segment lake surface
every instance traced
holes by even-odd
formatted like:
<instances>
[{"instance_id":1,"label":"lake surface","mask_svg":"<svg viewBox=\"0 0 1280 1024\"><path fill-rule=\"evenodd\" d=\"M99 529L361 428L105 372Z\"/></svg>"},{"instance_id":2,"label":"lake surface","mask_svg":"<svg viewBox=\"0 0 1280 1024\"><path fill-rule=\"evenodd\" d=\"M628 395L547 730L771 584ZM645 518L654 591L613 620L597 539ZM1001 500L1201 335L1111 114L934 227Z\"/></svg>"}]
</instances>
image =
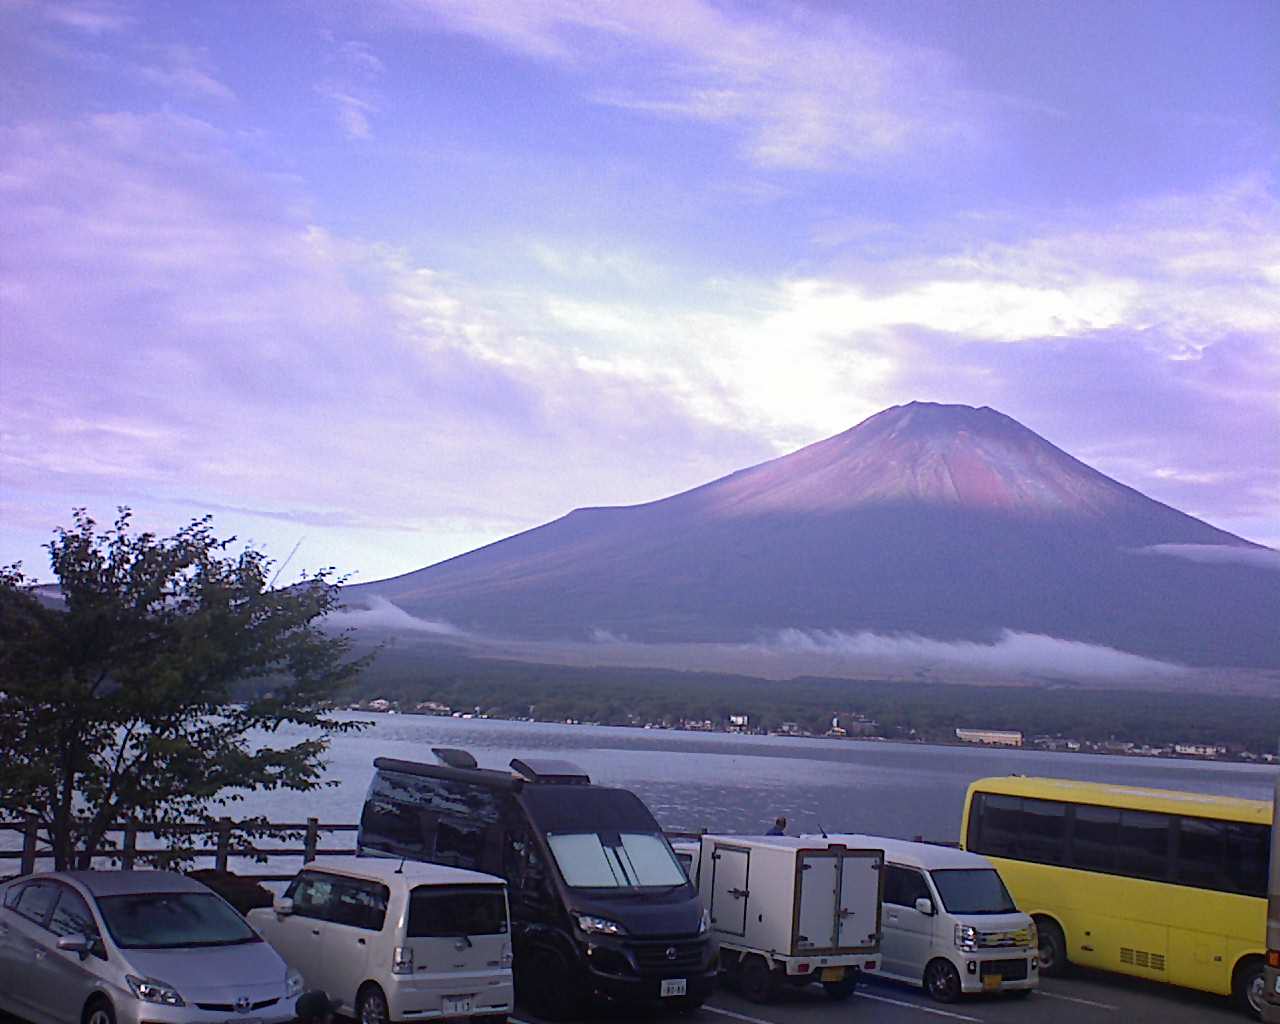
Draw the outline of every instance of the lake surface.
<instances>
[{"instance_id":1,"label":"lake surface","mask_svg":"<svg viewBox=\"0 0 1280 1024\"><path fill-rule=\"evenodd\" d=\"M682 830L763 831L779 813L788 816L791 831L856 831L891 836L957 840L965 790L975 778L1014 773L1197 791L1269 800L1277 768L1245 764L772 736L751 736L414 716L350 714L375 723L364 733L335 737L330 751L328 775L338 786L317 794L259 793L228 811L234 816L256 811L282 821L317 816L325 823L357 822L376 755L433 762L432 746L460 747L473 753L482 767L505 767L513 756L539 756L571 760L587 771L595 782L632 789L645 801L665 828ZM283 730L277 744L292 737Z\"/></svg>"}]
</instances>

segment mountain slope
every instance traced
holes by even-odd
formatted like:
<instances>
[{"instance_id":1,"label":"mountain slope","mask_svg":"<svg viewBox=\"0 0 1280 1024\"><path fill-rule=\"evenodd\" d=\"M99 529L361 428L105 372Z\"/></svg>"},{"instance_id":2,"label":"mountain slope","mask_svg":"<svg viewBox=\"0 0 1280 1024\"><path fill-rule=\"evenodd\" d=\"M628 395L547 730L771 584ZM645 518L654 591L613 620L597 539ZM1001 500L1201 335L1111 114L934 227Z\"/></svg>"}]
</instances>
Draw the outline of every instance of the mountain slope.
<instances>
[{"instance_id":1,"label":"mountain slope","mask_svg":"<svg viewBox=\"0 0 1280 1024\"><path fill-rule=\"evenodd\" d=\"M1255 545L1153 500L1091 469L1008 417L989 409L916 403L883 411L842 434L678 495L635 507L578 509L559 520L406 576L349 589L349 600L368 594L384 597L407 611L488 635L583 640L600 630L639 641L750 641L787 628L916 633L941 639L991 640L1004 629L1080 640L1195 665L1280 667L1280 572L1232 564L1206 564L1140 551L1163 543L1257 550Z\"/></svg>"}]
</instances>

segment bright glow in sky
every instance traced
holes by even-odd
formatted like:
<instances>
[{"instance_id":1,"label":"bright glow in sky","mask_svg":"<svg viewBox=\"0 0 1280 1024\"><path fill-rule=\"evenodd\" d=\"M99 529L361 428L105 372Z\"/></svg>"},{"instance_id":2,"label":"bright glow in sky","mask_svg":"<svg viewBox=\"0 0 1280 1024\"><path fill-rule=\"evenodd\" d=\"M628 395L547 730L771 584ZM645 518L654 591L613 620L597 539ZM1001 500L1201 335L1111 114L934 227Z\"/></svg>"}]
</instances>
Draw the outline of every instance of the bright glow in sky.
<instances>
[{"instance_id":1,"label":"bright glow in sky","mask_svg":"<svg viewBox=\"0 0 1280 1024\"><path fill-rule=\"evenodd\" d=\"M1280 5L1267 0L959 4L946 0L786 3L385 0L345 3L0 0L0 558L48 578L42 542L82 504L106 521L121 503L162 531L201 513L281 560L301 542L291 568L334 565L364 581L414 569L585 505L632 503L663 496L847 428L883 407L916 399L993 405L1120 481L1253 540L1280 546L1280 81L1275 61Z\"/></svg>"}]
</instances>

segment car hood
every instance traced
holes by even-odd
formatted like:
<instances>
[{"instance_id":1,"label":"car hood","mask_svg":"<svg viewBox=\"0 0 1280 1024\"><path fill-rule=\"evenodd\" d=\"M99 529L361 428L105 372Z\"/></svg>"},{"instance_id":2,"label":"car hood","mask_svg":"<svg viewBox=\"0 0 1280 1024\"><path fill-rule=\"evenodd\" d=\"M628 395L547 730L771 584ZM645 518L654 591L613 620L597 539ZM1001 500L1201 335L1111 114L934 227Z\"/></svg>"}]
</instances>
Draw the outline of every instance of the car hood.
<instances>
[{"instance_id":1,"label":"car hood","mask_svg":"<svg viewBox=\"0 0 1280 1024\"><path fill-rule=\"evenodd\" d=\"M571 897L571 908L575 913L593 915L619 922L631 936L692 936L698 933L702 912L701 901L687 889L670 896L655 897L594 897L579 890Z\"/></svg>"},{"instance_id":2,"label":"car hood","mask_svg":"<svg viewBox=\"0 0 1280 1024\"><path fill-rule=\"evenodd\" d=\"M234 1002L240 994L254 998L280 995L287 972L285 963L271 946L263 941L230 946L177 949L121 949L122 959L129 965L130 973L160 981L172 986L188 1001Z\"/></svg>"}]
</instances>

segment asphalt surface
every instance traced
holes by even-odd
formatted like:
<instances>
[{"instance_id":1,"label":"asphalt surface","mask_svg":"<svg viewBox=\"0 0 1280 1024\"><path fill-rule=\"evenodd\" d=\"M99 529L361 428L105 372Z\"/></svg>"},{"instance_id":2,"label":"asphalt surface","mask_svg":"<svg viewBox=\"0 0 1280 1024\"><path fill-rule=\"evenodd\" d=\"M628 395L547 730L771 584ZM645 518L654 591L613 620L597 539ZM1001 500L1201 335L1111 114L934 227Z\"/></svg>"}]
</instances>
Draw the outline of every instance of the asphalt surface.
<instances>
[{"instance_id":1,"label":"asphalt surface","mask_svg":"<svg viewBox=\"0 0 1280 1024\"><path fill-rule=\"evenodd\" d=\"M981 995L951 1004L935 1003L918 990L886 981L867 982L845 1003L832 1003L818 987L785 990L775 1002L763 1006L752 1003L722 988L697 1013L677 1014L641 1008L623 1013L610 1007L583 1024L616 1024L621 1021L686 1024L855 1024L860 1021L879 1024L1023 1024L1242 1024L1250 1019L1224 998L1103 974L1078 974L1069 978L1043 980L1039 989L1026 999ZM518 1011L512 1018L513 1024L543 1024L538 1019ZM24 1024L17 1019L0 1013L0 1024Z\"/></svg>"}]
</instances>

